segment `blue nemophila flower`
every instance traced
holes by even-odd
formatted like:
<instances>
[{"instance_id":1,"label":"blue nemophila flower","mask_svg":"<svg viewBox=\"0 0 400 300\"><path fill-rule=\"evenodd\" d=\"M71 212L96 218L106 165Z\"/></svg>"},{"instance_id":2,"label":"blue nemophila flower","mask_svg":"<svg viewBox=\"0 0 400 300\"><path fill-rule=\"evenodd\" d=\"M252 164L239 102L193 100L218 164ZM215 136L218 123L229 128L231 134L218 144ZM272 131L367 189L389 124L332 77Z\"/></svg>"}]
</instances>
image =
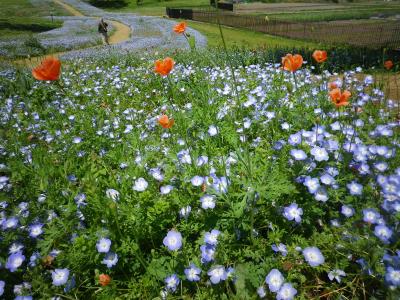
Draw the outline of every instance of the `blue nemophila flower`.
<instances>
[{"instance_id":1,"label":"blue nemophila flower","mask_svg":"<svg viewBox=\"0 0 400 300\"><path fill-rule=\"evenodd\" d=\"M106 265L109 269L110 268L117 264L118 260L118 256L117 254L112 252L108 252L105 256L101 263Z\"/></svg>"},{"instance_id":2,"label":"blue nemophila flower","mask_svg":"<svg viewBox=\"0 0 400 300\"><path fill-rule=\"evenodd\" d=\"M143 178L137 178L139 179L135 180L133 187L133 190L140 192L142 192L146 190L148 186L148 182Z\"/></svg>"},{"instance_id":3,"label":"blue nemophila flower","mask_svg":"<svg viewBox=\"0 0 400 300\"><path fill-rule=\"evenodd\" d=\"M211 195L205 195L200 198L201 203L201 207L204 209L213 209L215 206L215 197Z\"/></svg>"},{"instance_id":4,"label":"blue nemophila flower","mask_svg":"<svg viewBox=\"0 0 400 300\"><path fill-rule=\"evenodd\" d=\"M2 226L3 230L12 229L16 228L18 225L19 221L17 217L10 217L10 218L3 220Z\"/></svg>"},{"instance_id":5,"label":"blue nemophila flower","mask_svg":"<svg viewBox=\"0 0 400 300\"><path fill-rule=\"evenodd\" d=\"M10 254L19 252L23 252L22 251L24 247L24 245L20 243L16 242L14 243L10 246L9 251Z\"/></svg>"},{"instance_id":6,"label":"blue nemophila flower","mask_svg":"<svg viewBox=\"0 0 400 300\"><path fill-rule=\"evenodd\" d=\"M363 189L362 185L357 183L354 181L350 182L352 183L347 184L347 187L351 195L361 195L363 190Z\"/></svg>"},{"instance_id":7,"label":"blue nemophila flower","mask_svg":"<svg viewBox=\"0 0 400 300\"><path fill-rule=\"evenodd\" d=\"M285 122L281 124L281 128L284 130L288 130L290 128L290 124L286 122Z\"/></svg>"},{"instance_id":8,"label":"blue nemophila flower","mask_svg":"<svg viewBox=\"0 0 400 300\"><path fill-rule=\"evenodd\" d=\"M218 128L214 125L210 125L208 130L208 134L211 136L214 136L218 134Z\"/></svg>"},{"instance_id":9,"label":"blue nemophila flower","mask_svg":"<svg viewBox=\"0 0 400 300\"><path fill-rule=\"evenodd\" d=\"M394 269L394 268L389 266L386 270L385 279L385 281L389 284L393 286L400 286L400 269Z\"/></svg>"},{"instance_id":10,"label":"blue nemophila flower","mask_svg":"<svg viewBox=\"0 0 400 300\"><path fill-rule=\"evenodd\" d=\"M281 243L277 246L276 244L272 244L272 246L271 247L274 252L282 252L280 253L284 256L286 256L288 252L287 249L286 245L285 245Z\"/></svg>"},{"instance_id":11,"label":"blue nemophila flower","mask_svg":"<svg viewBox=\"0 0 400 300\"><path fill-rule=\"evenodd\" d=\"M101 253L108 253L110 249L111 243L112 243L110 239L106 238L102 238L97 242L96 247L98 252Z\"/></svg>"},{"instance_id":12,"label":"blue nemophila flower","mask_svg":"<svg viewBox=\"0 0 400 300\"><path fill-rule=\"evenodd\" d=\"M366 208L368 209L363 209L363 218L364 222L366 222L372 224L377 224L379 221L381 217L381 216L376 210L371 208Z\"/></svg>"},{"instance_id":13,"label":"blue nemophila flower","mask_svg":"<svg viewBox=\"0 0 400 300\"><path fill-rule=\"evenodd\" d=\"M284 208L283 216L289 221L294 220L298 223L301 222L301 216L303 213L303 211L301 207L300 209L296 203L293 203L289 206Z\"/></svg>"},{"instance_id":14,"label":"blue nemophila flower","mask_svg":"<svg viewBox=\"0 0 400 300\"><path fill-rule=\"evenodd\" d=\"M325 169L326 173L327 173L332 176L335 177L339 174L339 173L338 169L337 169L333 167L328 167Z\"/></svg>"},{"instance_id":15,"label":"blue nemophila flower","mask_svg":"<svg viewBox=\"0 0 400 300\"><path fill-rule=\"evenodd\" d=\"M202 272L201 271L195 264L191 263L188 268L185 269L184 272L186 276L187 280L192 281L198 281L200 280L200 276L198 275Z\"/></svg>"},{"instance_id":16,"label":"blue nemophila flower","mask_svg":"<svg viewBox=\"0 0 400 300\"><path fill-rule=\"evenodd\" d=\"M213 284L217 284L221 281L223 281L227 279L228 275L225 269L225 267L219 265L215 265L217 266L214 266L209 270L207 274L210 276L210 280Z\"/></svg>"},{"instance_id":17,"label":"blue nemophila flower","mask_svg":"<svg viewBox=\"0 0 400 300\"><path fill-rule=\"evenodd\" d=\"M328 277L332 282L335 278L336 281L340 283L341 281L341 277L347 276L346 275L346 274L343 270L337 269L335 269L331 271L328 273Z\"/></svg>"},{"instance_id":18,"label":"blue nemophila flower","mask_svg":"<svg viewBox=\"0 0 400 300\"><path fill-rule=\"evenodd\" d=\"M68 182L69 180L72 184L73 183L77 181L77 177L73 174L67 176Z\"/></svg>"},{"instance_id":19,"label":"blue nemophila flower","mask_svg":"<svg viewBox=\"0 0 400 300\"><path fill-rule=\"evenodd\" d=\"M163 181L164 179L164 174L163 176L162 172L160 168L152 168L151 170L150 168L149 174L153 176L153 178L159 181Z\"/></svg>"},{"instance_id":20,"label":"blue nemophila flower","mask_svg":"<svg viewBox=\"0 0 400 300\"><path fill-rule=\"evenodd\" d=\"M25 259L25 256L21 253L23 252L18 251L18 252L11 254L8 258L5 267L6 268L11 272L14 272L21 266Z\"/></svg>"},{"instance_id":21,"label":"blue nemophila flower","mask_svg":"<svg viewBox=\"0 0 400 300\"><path fill-rule=\"evenodd\" d=\"M375 225L374 233L381 241L385 243L389 243L389 241L393 233L393 231L388 227L384 225L377 225L376 227Z\"/></svg>"},{"instance_id":22,"label":"blue nemophila flower","mask_svg":"<svg viewBox=\"0 0 400 300\"><path fill-rule=\"evenodd\" d=\"M113 189L107 189L106 192L106 197L114 201L115 202L119 200L120 194L117 190Z\"/></svg>"},{"instance_id":23,"label":"blue nemophila flower","mask_svg":"<svg viewBox=\"0 0 400 300\"><path fill-rule=\"evenodd\" d=\"M191 157L189 151L190 150L182 150L176 154L181 164L191 164L192 162Z\"/></svg>"},{"instance_id":24,"label":"blue nemophila flower","mask_svg":"<svg viewBox=\"0 0 400 300\"><path fill-rule=\"evenodd\" d=\"M0 281L0 296L2 296L4 292L5 282L1 280Z\"/></svg>"},{"instance_id":25,"label":"blue nemophila flower","mask_svg":"<svg viewBox=\"0 0 400 300\"><path fill-rule=\"evenodd\" d=\"M163 240L163 244L171 251L179 250L181 248L182 244L182 237L181 233L174 230L172 230L168 232L166 237Z\"/></svg>"},{"instance_id":26,"label":"blue nemophila flower","mask_svg":"<svg viewBox=\"0 0 400 300\"><path fill-rule=\"evenodd\" d=\"M309 192L312 194L314 194L318 189L320 187L319 180L318 178L312 178L309 176L307 176L304 180L303 185L307 187Z\"/></svg>"},{"instance_id":27,"label":"blue nemophila flower","mask_svg":"<svg viewBox=\"0 0 400 300\"><path fill-rule=\"evenodd\" d=\"M297 290L289 283L285 283L280 289L277 294L276 299L279 300L290 300L294 299L295 295L297 294Z\"/></svg>"},{"instance_id":28,"label":"blue nemophila flower","mask_svg":"<svg viewBox=\"0 0 400 300\"><path fill-rule=\"evenodd\" d=\"M200 245L201 255L201 262L204 264L213 261L215 256L215 252L216 250L214 246L210 245L202 245L201 247Z\"/></svg>"},{"instance_id":29,"label":"blue nemophila flower","mask_svg":"<svg viewBox=\"0 0 400 300\"><path fill-rule=\"evenodd\" d=\"M32 267L36 266L36 262L39 258L40 260L40 253L36 252L34 252L31 256L29 260L30 260L29 265L31 267Z\"/></svg>"},{"instance_id":30,"label":"blue nemophila flower","mask_svg":"<svg viewBox=\"0 0 400 300\"><path fill-rule=\"evenodd\" d=\"M303 150L299 149L292 149L290 152L290 154L294 159L299 161L301 160L305 160L307 157L306 153Z\"/></svg>"},{"instance_id":31,"label":"blue nemophila flower","mask_svg":"<svg viewBox=\"0 0 400 300\"><path fill-rule=\"evenodd\" d=\"M190 207L192 206L188 206L181 208L179 212L180 217L183 218L187 219L190 213L192 208Z\"/></svg>"},{"instance_id":32,"label":"blue nemophila flower","mask_svg":"<svg viewBox=\"0 0 400 300\"><path fill-rule=\"evenodd\" d=\"M329 156L327 151L323 148L317 146L313 148L312 148L310 152L314 157L315 160L319 162L323 161L327 161L329 160Z\"/></svg>"},{"instance_id":33,"label":"blue nemophila flower","mask_svg":"<svg viewBox=\"0 0 400 300\"><path fill-rule=\"evenodd\" d=\"M164 185L166 186L161 186L160 189L160 193L163 195L169 194L173 189L174 187L170 185Z\"/></svg>"},{"instance_id":34,"label":"blue nemophila flower","mask_svg":"<svg viewBox=\"0 0 400 300\"><path fill-rule=\"evenodd\" d=\"M204 178L200 176L196 176L198 175L194 176L191 180L192 185L197 187L202 185L204 181Z\"/></svg>"},{"instance_id":35,"label":"blue nemophila flower","mask_svg":"<svg viewBox=\"0 0 400 300\"><path fill-rule=\"evenodd\" d=\"M64 292L67 293L73 289L74 287L75 289L76 283L75 276L73 275L70 280L68 280L65 287L64 288Z\"/></svg>"},{"instance_id":36,"label":"blue nemophila flower","mask_svg":"<svg viewBox=\"0 0 400 300\"><path fill-rule=\"evenodd\" d=\"M333 176L327 173L324 173L320 178L321 183L322 183L329 186L329 185L333 185L335 182L335 180Z\"/></svg>"},{"instance_id":37,"label":"blue nemophila flower","mask_svg":"<svg viewBox=\"0 0 400 300\"><path fill-rule=\"evenodd\" d=\"M293 146L298 145L301 143L302 139L301 131L297 133L293 134L289 136L288 143Z\"/></svg>"},{"instance_id":38,"label":"blue nemophila flower","mask_svg":"<svg viewBox=\"0 0 400 300\"><path fill-rule=\"evenodd\" d=\"M374 272L370 269L368 264L364 258L360 258L356 260L356 264L357 262L361 267L361 268L365 274L370 275L374 274L372 273Z\"/></svg>"},{"instance_id":39,"label":"blue nemophila flower","mask_svg":"<svg viewBox=\"0 0 400 300\"><path fill-rule=\"evenodd\" d=\"M344 216L349 217L353 216L355 211L354 212L354 208L351 207L346 205L342 205L341 210L341 212Z\"/></svg>"},{"instance_id":40,"label":"blue nemophila flower","mask_svg":"<svg viewBox=\"0 0 400 300\"><path fill-rule=\"evenodd\" d=\"M276 269L272 269L266 277L265 280L265 282L268 286L270 291L273 292L278 292L284 282L284 278L280 271Z\"/></svg>"},{"instance_id":41,"label":"blue nemophila flower","mask_svg":"<svg viewBox=\"0 0 400 300\"><path fill-rule=\"evenodd\" d=\"M166 289L172 292L175 292L180 282L180 280L176 274L171 274L173 275L168 276L164 281L166 285Z\"/></svg>"},{"instance_id":42,"label":"blue nemophila flower","mask_svg":"<svg viewBox=\"0 0 400 300\"><path fill-rule=\"evenodd\" d=\"M208 157L206 156L199 156L196 163L197 166L202 166L208 163Z\"/></svg>"},{"instance_id":43,"label":"blue nemophila flower","mask_svg":"<svg viewBox=\"0 0 400 300\"><path fill-rule=\"evenodd\" d=\"M81 143L82 142L82 138L80 137L74 137L73 139L73 143L76 144Z\"/></svg>"},{"instance_id":44,"label":"blue nemophila flower","mask_svg":"<svg viewBox=\"0 0 400 300\"><path fill-rule=\"evenodd\" d=\"M257 293L260 298L264 298L266 296L266 292L263 286L261 286L257 289Z\"/></svg>"},{"instance_id":45,"label":"blue nemophila flower","mask_svg":"<svg viewBox=\"0 0 400 300\"><path fill-rule=\"evenodd\" d=\"M339 145L338 141L330 139L331 140L326 140L324 143L324 147L329 151L331 152L339 150Z\"/></svg>"},{"instance_id":46,"label":"blue nemophila flower","mask_svg":"<svg viewBox=\"0 0 400 300\"><path fill-rule=\"evenodd\" d=\"M74 197L75 202L78 207L78 208L82 206L86 206L87 204L88 203L84 201L86 200L86 195L82 193L78 194L78 195Z\"/></svg>"},{"instance_id":47,"label":"blue nemophila flower","mask_svg":"<svg viewBox=\"0 0 400 300\"><path fill-rule=\"evenodd\" d=\"M328 199L328 195L327 191L325 187L322 186L315 192L314 197L317 201L326 202Z\"/></svg>"},{"instance_id":48,"label":"blue nemophila flower","mask_svg":"<svg viewBox=\"0 0 400 300\"><path fill-rule=\"evenodd\" d=\"M56 270L52 271L52 275L53 285L58 286L64 285L68 280L69 274L69 270L65 268L66 269L54 269Z\"/></svg>"},{"instance_id":49,"label":"blue nemophila flower","mask_svg":"<svg viewBox=\"0 0 400 300\"><path fill-rule=\"evenodd\" d=\"M32 288L31 284L27 282L23 282L22 284L14 285L14 286L13 290L14 294L19 295L23 295L21 294L26 293L30 292L31 288Z\"/></svg>"},{"instance_id":50,"label":"blue nemophila flower","mask_svg":"<svg viewBox=\"0 0 400 300\"><path fill-rule=\"evenodd\" d=\"M387 170L388 166L389 165L385 162L376 162L374 165L375 170L379 172L383 172Z\"/></svg>"},{"instance_id":51,"label":"blue nemophila flower","mask_svg":"<svg viewBox=\"0 0 400 300\"><path fill-rule=\"evenodd\" d=\"M324 257L321 252L317 247L308 247L304 249L303 250L302 252L305 259L309 264L310 266L315 267L316 267L324 263L325 261Z\"/></svg>"},{"instance_id":52,"label":"blue nemophila flower","mask_svg":"<svg viewBox=\"0 0 400 300\"><path fill-rule=\"evenodd\" d=\"M213 189L214 189L216 193L227 193L228 187L228 186L230 183L225 176L219 178L214 174L210 174L210 177L213 177L212 183L211 185Z\"/></svg>"},{"instance_id":53,"label":"blue nemophila flower","mask_svg":"<svg viewBox=\"0 0 400 300\"><path fill-rule=\"evenodd\" d=\"M215 229L214 228L211 232L207 232L205 233L204 242L209 245L213 245L213 246L217 245L218 241L219 240L217 240L220 233L220 231Z\"/></svg>"},{"instance_id":54,"label":"blue nemophila flower","mask_svg":"<svg viewBox=\"0 0 400 300\"><path fill-rule=\"evenodd\" d=\"M37 237L43 233L43 229L41 228L45 225L41 224L34 224L29 227L29 233L30 231L29 235L30 237L35 238Z\"/></svg>"},{"instance_id":55,"label":"blue nemophila flower","mask_svg":"<svg viewBox=\"0 0 400 300\"><path fill-rule=\"evenodd\" d=\"M14 300L32 300L33 299L32 296L22 296L21 295L17 296Z\"/></svg>"}]
</instances>

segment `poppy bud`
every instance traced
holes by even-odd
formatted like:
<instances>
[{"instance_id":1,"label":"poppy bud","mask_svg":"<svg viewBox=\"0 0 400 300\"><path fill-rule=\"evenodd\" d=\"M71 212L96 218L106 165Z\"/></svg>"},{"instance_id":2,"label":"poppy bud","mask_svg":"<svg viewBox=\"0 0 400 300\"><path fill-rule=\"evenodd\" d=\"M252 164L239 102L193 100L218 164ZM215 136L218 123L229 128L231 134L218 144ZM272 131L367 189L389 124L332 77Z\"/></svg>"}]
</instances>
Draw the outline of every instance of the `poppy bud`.
<instances>
[{"instance_id":1,"label":"poppy bud","mask_svg":"<svg viewBox=\"0 0 400 300\"><path fill-rule=\"evenodd\" d=\"M110 281L111 281L111 277L109 275L105 274L100 274L99 277L99 283L101 286L105 286L109 285Z\"/></svg>"}]
</instances>

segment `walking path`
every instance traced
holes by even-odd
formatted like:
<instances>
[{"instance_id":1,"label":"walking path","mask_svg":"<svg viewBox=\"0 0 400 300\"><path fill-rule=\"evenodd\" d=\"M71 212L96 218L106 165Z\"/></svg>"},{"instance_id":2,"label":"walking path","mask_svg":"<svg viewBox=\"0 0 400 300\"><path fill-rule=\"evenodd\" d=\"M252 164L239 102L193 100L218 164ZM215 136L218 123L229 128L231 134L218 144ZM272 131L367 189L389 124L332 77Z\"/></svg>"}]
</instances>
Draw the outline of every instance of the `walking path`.
<instances>
[{"instance_id":1,"label":"walking path","mask_svg":"<svg viewBox=\"0 0 400 300\"><path fill-rule=\"evenodd\" d=\"M15 63L33 66L39 64L45 57L52 56L59 57L62 59L72 59L86 57L97 57L106 55L123 53L153 49L175 49L190 48L183 36L175 34L172 29L176 23L175 21L153 17L140 16L130 13L110 13L92 6L85 2L78 0L52 0L56 3L62 6L76 18L91 20L103 18L112 25L113 32L109 39L110 46L94 46L81 49L54 53L47 55L26 59L18 60ZM198 32L192 29L188 29L189 34L195 37L197 48L202 48L206 46L206 38Z\"/></svg>"},{"instance_id":2,"label":"walking path","mask_svg":"<svg viewBox=\"0 0 400 300\"><path fill-rule=\"evenodd\" d=\"M130 36L131 32L131 31L130 27L118 21L106 20L110 22L115 30L115 32L110 36L109 41L110 44L115 44L128 40ZM72 14L74 16L84 17L84 15L79 11L70 5L67 4L59 0L53 0L53 1L61 6L66 10Z\"/></svg>"}]
</instances>

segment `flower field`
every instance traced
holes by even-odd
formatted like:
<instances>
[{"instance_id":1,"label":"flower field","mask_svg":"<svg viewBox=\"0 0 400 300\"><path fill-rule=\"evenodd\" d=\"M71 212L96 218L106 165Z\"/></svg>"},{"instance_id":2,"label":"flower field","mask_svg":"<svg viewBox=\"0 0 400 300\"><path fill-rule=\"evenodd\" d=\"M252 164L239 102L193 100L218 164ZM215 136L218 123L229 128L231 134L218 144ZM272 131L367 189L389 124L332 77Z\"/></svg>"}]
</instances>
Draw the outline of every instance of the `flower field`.
<instances>
[{"instance_id":1,"label":"flower field","mask_svg":"<svg viewBox=\"0 0 400 300\"><path fill-rule=\"evenodd\" d=\"M287 55L278 63L230 63L212 52L155 53L102 59L83 59L66 62L50 59L34 70L4 70L0 76L0 131L1 137L0 158L0 294L7 299L297 299L398 299L400 282L399 222L400 202L400 176L398 103L386 98L369 75L362 80L357 76L361 68L345 72L342 79L332 80L329 72L322 69L330 54L323 51L314 52L315 67L298 55ZM253 54L238 52L244 62ZM174 31L186 31L181 23Z\"/></svg>"}]
</instances>

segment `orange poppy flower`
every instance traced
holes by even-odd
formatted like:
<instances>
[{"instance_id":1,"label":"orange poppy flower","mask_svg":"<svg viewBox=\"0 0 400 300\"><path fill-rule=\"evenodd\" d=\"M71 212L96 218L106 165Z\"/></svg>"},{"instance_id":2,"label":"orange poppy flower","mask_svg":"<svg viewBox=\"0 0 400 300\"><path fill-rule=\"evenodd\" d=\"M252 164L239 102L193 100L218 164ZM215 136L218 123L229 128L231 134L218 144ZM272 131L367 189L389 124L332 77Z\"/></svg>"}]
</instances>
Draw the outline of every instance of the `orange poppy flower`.
<instances>
[{"instance_id":1,"label":"orange poppy flower","mask_svg":"<svg viewBox=\"0 0 400 300\"><path fill-rule=\"evenodd\" d=\"M312 57L313 57L316 62L321 63L327 60L327 52L323 50L315 50L313 53Z\"/></svg>"},{"instance_id":2,"label":"orange poppy flower","mask_svg":"<svg viewBox=\"0 0 400 300\"><path fill-rule=\"evenodd\" d=\"M338 88L336 88L329 92L329 95L331 99L331 100L335 105L337 107L343 106L347 106L349 103L348 101L351 96L351 94L350 92L346 90L342 93L340 89Z\"/></svg>"},{"instance_id":3,"label":"orange poppy flower","mask_svg":"<svg viewBox=\"0 0 400 300\"><path fill-rule=\"evenodd\" d=\"M288 54L284 57L282 57L282 61L283 69L289 71L294 72L299 69L302 65L303 64L303 60L302 56L298 54L294 55L290 54Z\"/></svg>"},{"instance_id":4,"label":"orange poppy flower","mask_svg":"<svg viewBox=\"0 0 400 300\"><path fill-rule=\"evenodd\" d=\"M169 74L173 68L175 63L173 59L169 57L168 57L163 60L157 60L155 63L155 67L154 72L155 72L163 76L165 76Z\"/></svg>"},{"instance_id":5,"label":"orange poppy flower","mask_svg":"<svg viewBox=\"0 0 400 300\"><path fill-rule=\"evenodd\" d=\"M107 286L111 281L111 277L109 275L105 274L100 274L99 277L99 282L101 286Z\"/></svg>"},{"instance_id":6,"label":"orange poppy flower","mask_svg":"<svg viewBox=\"0 0 400 300\"><path fill-rule=\"evenodd\" d=\"M60 74L61 66L61 61L56 58L52 57L48 57L43 60L40 66L37 67L32 70L32 74L35 79L40 80L52 80L50 81L58 80Z\"/></svg>"},{"instance_id":7,"label":"orange poppy flower","mask_svg":"<svg viewBox=\"0 0 400 300\"><path fill-rule=\"evenodd\" d=\"M390 70L394 65L392 61L393 60L386 60L384 63L384 67L388 70Z\"/></svg>"},{"instance_id":8,"label":"orange poppy flower","mask_svg":"<svg viewBox=\"0 0 400 300\"><path fill-rule=\"evenodd\" d=\"M186 22L181 22L174 26L173 30L175 30L173 31L179 34L183 34L185 31L187 26Z\"/></svg>"},{"instance_id":9,"label":"orange poppy flower","mask_svg":"<svg viewBox=\"0 0 400 300\"><path fill-rule=\"evenodd\" d=\"M158 122L162 127L167 129L172 127L174 124L174 120L173 118L169 119L167 115L163 114L158 120Z\"/></svg>"}]
</instances>

